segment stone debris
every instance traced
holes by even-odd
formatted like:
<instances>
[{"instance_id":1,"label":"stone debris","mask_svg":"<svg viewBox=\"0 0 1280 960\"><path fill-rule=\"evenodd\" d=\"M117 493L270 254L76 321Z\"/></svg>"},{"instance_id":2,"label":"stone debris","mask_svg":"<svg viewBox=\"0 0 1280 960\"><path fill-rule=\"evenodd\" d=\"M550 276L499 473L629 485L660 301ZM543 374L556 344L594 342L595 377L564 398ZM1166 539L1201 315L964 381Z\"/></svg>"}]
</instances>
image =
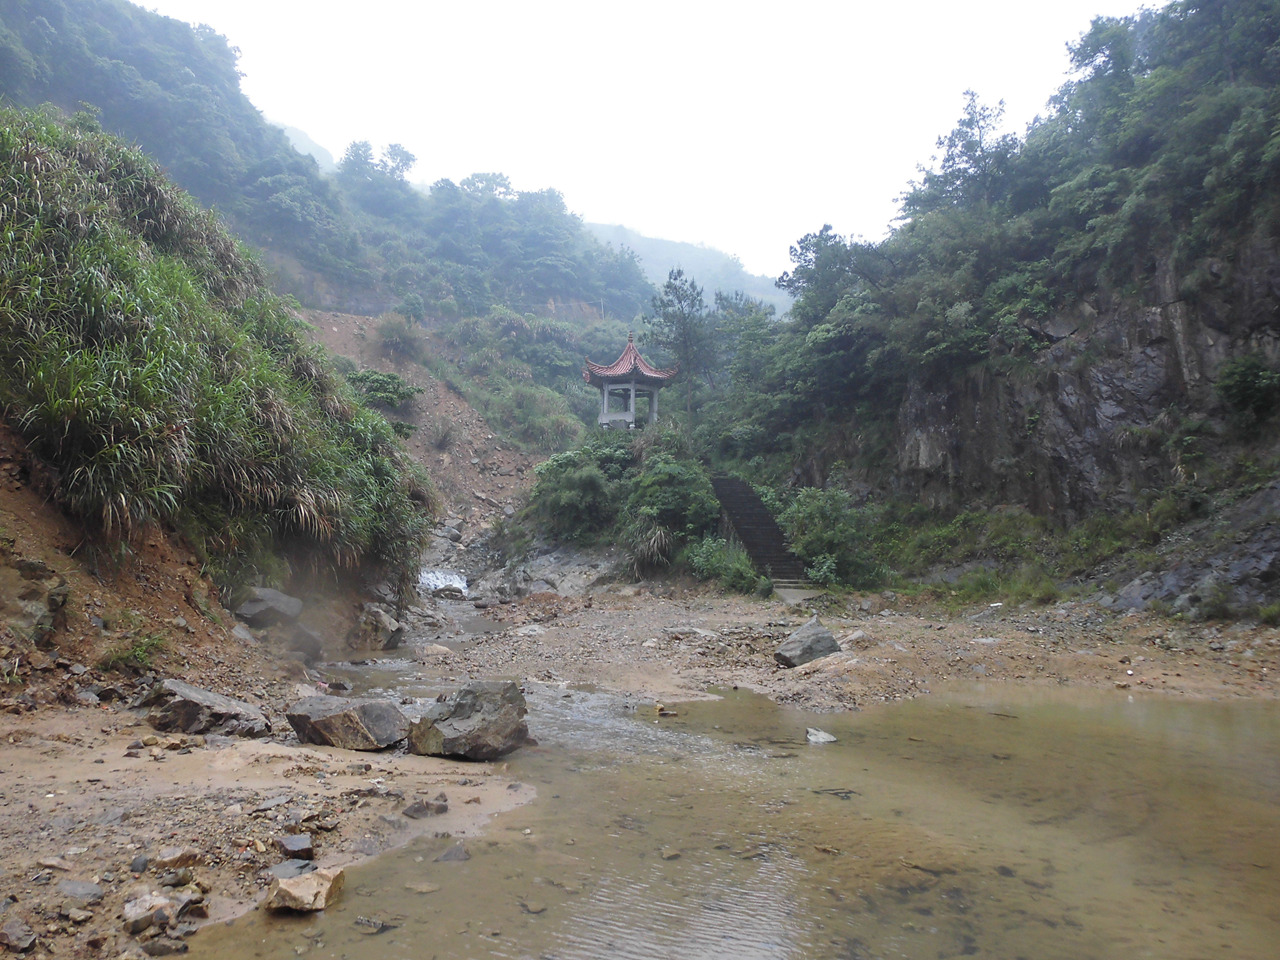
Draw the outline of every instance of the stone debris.
<instances>
[{"instance_id":1,"label":"stone debris","mask_svg":"<svg viewBox=\"0 0 1280 960\"><path fill-rule=\"evenodd\" d=\"M31 949L36 941L36 936L30 925L20 918L15 917L5 922L0 928L0 945L14 952L25 952Z\"/></svg>"},{"instance_id":2,"label":"stone debris","mask_svg":"<svg viewBox=\"0 0 1280 960\"><path fill-rule=\"evenodd\" d=\"M432 800L416 800L401 811L403 815L412 819L422 819L447 813L449 808L446 795L442 793Z\"/></svg>"},{"instance_id":3,"label":"stone debris","mask_svg":"<svg viewBox=\"0 0 1280 960\"><path fill-rule=\"evenodd\" d=\"M460 840L439 854L434 858L433 862L460 862L470 860L470 854Z\"/></svg>"},{"instance_id":4,"label":"stone debris","mask_svg":"<svg viewBox=\"0 0 1280 960\"><path fill-rule=\"evenodd\" d=\"M409 751L417 755L459 757L472 760L492 760L512 752L529 740L528 728L524 718L527 712L525 699L517 684L511 681L474 681L467 684L451 698L442 698L425 717L414 722L409 729Z\"/></svg>"},{"instance_id":5,"label":"stone debris","mask_svg":"<svg viewBox=\"0 0 1280 960\"><path fill-rule=\"evenodd\" d=\"M394 703L384 700L316 696L297 701L285 714L301 742L333 746L344 749L367 751L381 750L402 741L409 732L409 721Z\"/></svg>"},{"instance_id":6,"label":"stone debris","mask_svg":"<svg viewBox=\"0 0 1280 960\"><path fill-rule=\"evenodd\" d=\"M267 909L312 912L326 909L339 896L345 877L344 871L339 868L318 869L300 876L274 880L263 903Z\"/></svg>"},{"instance_id":7,"label":"stone debris","mask_svg":"<svg viewBox=\"0 0 1280 960\"><path fill-rule=\"evenodd\" d=\"M363 613L348 641L349 646L356 649L391 650L399 647L405 634L405 627L379 604L366 603L363 608Z\"/></svg>"},{"instance_id":8,"label":"stone debris","mask_svg":"<svg viewBox=\"0 0 1280 960\"><path fill-rule=\"evenodd\" d=\"M153 926L165 927L176 914L174 903L169 897L155 893L150 893L125 903L122 913L124 931L134 936Z\"/></svg>"},{"instance_id":9,"label":"stone debris","mask_svg":"<svg viewBox=\"0 0 1280 960\"><path fill-rule=\"evenodd\" d=\"M143 704L153 704L146 720L156 729L162 731L178 731L189 734L215 733L255 738L264 737L271 733L271 724L260 709L248 703L205 690L176 679L170 678L157 683L143 699Z\"/></svg>"},{"instance_id":10,"label":"stone debris","mask_svg":"<svg viewBox=\"0 0 1280 960\"><path fill-rule=\"evenodd\" d=\"M784 667L793 668L831 654L840 652L840 647L833 634L815 616L793 633L777 650L774 655L775 660Z\"/></svg>"},{"instance_id":11,"label":"stone debris","mask_svg":"<svg viewBox=\"0 0 1280 960\"><path fill-rule=\"evenodd\" d=\"M279 835L274 840L275 845L280 852L293 859L310 860L314 858L314 848L311 834L307 833Z\"/></svg>"},{"instance_id":12,"label":"stone debris","mask_svg":"<svg viewBox=\"0 0 1280 960\"><path fill-rule=\"evenodd\" d=\"M241 604L234 612L237 617L253 627L263 627L284 622L293 622L302 614L303 602L299 599L270 588L252 587L250 599Z\"/></svg>"}]
</instances>

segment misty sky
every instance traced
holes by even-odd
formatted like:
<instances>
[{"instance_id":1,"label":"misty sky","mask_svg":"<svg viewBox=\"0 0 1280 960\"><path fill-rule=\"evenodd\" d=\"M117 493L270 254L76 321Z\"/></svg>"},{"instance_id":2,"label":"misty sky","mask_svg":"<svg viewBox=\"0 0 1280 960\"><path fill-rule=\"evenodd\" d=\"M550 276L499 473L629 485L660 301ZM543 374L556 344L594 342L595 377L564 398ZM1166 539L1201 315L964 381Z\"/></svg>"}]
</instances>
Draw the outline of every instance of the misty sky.
<instances>
[{"instance_id":1,"label":"misty sky","mask_svg":"<svg viewBox=\"0 0 1280 960\"><path fill-rule=\"evenodd\" d=\"M459 180L474 172L503 172L518 190L558 189L571 210L591 222L622 223L647 235L706 244L736 255L751 272L775 276L789 268L788 247L828 222L840 233L879 239L897 214L897 197L935 153L935 141L955 125L968 87L988 103L1006 100L1008 128L1021 132L1066 78L1067 44L1087 29L1092 16L1128 16L1144 5L1136 0L954 0L739 2L535 2L439 3L434 0L365 0L359 4L287 0L145 0L141 5L184 21L209 24L241 50L242 89L270 120L301 128L338 158L352 140L402 144L419 158L412 181Z\"/></svg>"}]
</instances>

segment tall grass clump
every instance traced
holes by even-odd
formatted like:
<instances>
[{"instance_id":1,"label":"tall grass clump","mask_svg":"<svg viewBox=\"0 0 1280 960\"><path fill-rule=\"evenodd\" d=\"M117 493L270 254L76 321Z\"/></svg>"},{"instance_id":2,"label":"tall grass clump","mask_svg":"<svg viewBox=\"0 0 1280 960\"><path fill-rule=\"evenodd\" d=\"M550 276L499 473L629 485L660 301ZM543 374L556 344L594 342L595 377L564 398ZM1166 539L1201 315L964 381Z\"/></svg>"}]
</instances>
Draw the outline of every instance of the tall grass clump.
<instances>
[{"instance_id":1,"label":"tall grass clump","mask_svg":"<svg viewBox=\"0 0 1280 960\"><path fill-rule=\"evenodd\" d=\"M303 323L265 286L260 268L217 221L166 180L146 155L104 134L67 128L51 112L0 111L0 338L0 400L5 418L23 433L32 452L52 467L55 500L109 541L124 545L142 529L158 524L178 526L205 553L212 569L230 577L263 577L276 553L316 570L379 567L407 587L436 497L424 475L412 467L386 420L362 404L319 349L305 340Z\"/></svg>"}]
</instances>

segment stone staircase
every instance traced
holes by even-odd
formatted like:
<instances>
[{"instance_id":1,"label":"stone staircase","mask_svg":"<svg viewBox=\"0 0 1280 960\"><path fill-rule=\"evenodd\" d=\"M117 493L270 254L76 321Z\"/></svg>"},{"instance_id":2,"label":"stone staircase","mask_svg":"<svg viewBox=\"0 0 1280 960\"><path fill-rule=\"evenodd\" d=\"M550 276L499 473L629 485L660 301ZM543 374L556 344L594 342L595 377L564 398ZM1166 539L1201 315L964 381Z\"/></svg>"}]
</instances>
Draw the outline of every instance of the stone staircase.
<instances>
[{"instance_id":1,"label":"stone staircase","mask_svg":"<svg viewBox=\"0 0 1280 960\"><path fill-rule=\"evenodd\" d=\"M716 477L711 480L714 491L721 504L724 516L734 536L743 546L756 569L773 581L775 588L803 588L809 586L805 579L803 562L791 552L782 530L749 484L737 478L729 477Z\"/></svg>"}]
</instances>

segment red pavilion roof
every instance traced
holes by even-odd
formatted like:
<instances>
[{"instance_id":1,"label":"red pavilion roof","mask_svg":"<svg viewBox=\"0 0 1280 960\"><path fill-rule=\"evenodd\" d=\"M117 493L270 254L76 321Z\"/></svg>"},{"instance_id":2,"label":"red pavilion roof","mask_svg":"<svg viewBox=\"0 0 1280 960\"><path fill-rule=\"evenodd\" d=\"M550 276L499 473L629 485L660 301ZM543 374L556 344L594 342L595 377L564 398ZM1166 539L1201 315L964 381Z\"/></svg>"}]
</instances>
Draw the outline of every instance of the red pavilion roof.
<instances>
[{"instance_id":1,"label":"red pavilion roof","mask_svg":"<svg viewBox=\"0 0 1280 960\"><path fill-rule=\"evenodd\" d=\"M584 380L594 386L601 386L601 381L608 380L633 379L654 384L662 384L674 377L678 371L678 366L670 369L659 369L652 366L643 359L634 345L634 337L629 333L627 345L617 361L607 366L594 363L588 359L583 374Z\"/></svg>"}]
</instances>

